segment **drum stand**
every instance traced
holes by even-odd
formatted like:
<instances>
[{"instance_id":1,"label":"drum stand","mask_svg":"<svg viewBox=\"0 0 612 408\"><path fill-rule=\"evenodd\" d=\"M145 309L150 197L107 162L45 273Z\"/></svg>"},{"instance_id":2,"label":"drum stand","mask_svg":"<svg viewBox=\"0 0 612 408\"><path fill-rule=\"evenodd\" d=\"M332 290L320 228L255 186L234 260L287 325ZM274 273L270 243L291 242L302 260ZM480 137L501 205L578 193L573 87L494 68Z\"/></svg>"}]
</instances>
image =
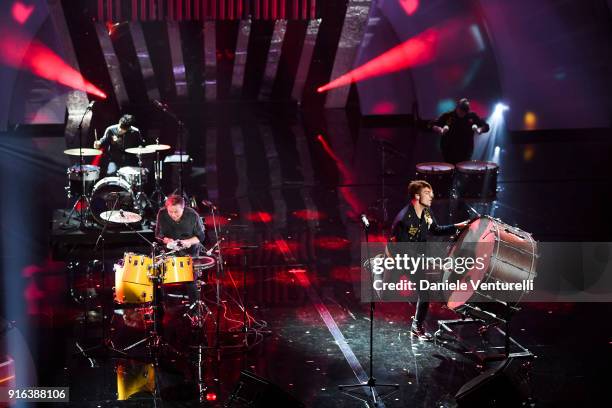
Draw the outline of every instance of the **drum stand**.
<instances>
[{"instance_id":1,"label":"drum stand","mask_svg":"<svg viewBox=\"0 0 612 408\"><path fill-rule=\"evenodd\" d=\"M376 380L373 376L373 335L374 313L375 305L373 283L373 276L371 266L369 271L370 279L370 314L369 351L369 377L367 381L362 383L345 385L338 385L338 389L345 394L363 402L368 406L370 401L372 402L374 407L378 407L382 401L399 391L399 384L377 384ZM364 225L366 248L366 259L370 259L368 244L368 226ZM351 391L364 388L370 391L368 396L364 399L362 394L357 394ZM376 387L391 389L387 393L379 394Z\"/></svg>"},{"instance_id":2,"label":"drum stand","mask_svg":"<svg viewBox=\"0 0 612 408\"><path fill-rule=\"evenodd\" d=\"M166 198L161 188L160 182L163 176L163 164L160 160L159 149L156 152L156 159L154 165L154 171L155 189L151 195L150 200L156 205L156 210L162 207ZM156 139L156 144L159 144L159 139Z\"/></svg>"},{"instance_id":3,"label":"drum stand","mask_svg":"<svg viewBox=\"0 0 612 408\"><path fill-rule=\"evenodd\" d=\"M138 184L138 190L135 196L135 203L139 213L144 219L144 212L147 207L152 207L150 199L147 195L143 190L143 186L144 182L142 173L140 173L143 168L141 154L137 154L139 171Z\"/></svg>"},{"instance_id":4,"label":"drum stand","mask_svg":"<svg viewBox=\"0 0 612 408\"><path fill-rule=\"evenodd\" d=\"M480 309L479 307L468 304L464 304L454 311L462 316L460 319L445 320L439 320L438 325L439 329L435 332L434 338L438 341L443 341L444 335L449 336L454 340L467 349L470 349L466 345L459 341L451 326L473 324L481 325L478 331L481 336L486 336L490 328L495 328L504 338L504 353L481 358L476 355L480 362L497 361L504 360L511 357L530 357L534 355L527 349L510 336L510 321L513 313L519 309L505 305L505 314L499 315ZM511 345L516 346L521 351L517 352L511 352ZM503 324L505 327L505 331L498 327Z\"/></svg>"},{"instance_id":5,"label":"drum stand","mask_svg":"<svg viewBox=\"0 0 612 408\"><path fill-rule=\"evenodd\" d=\"M83 152L82 133L82 126L85 116L93 105L89 105L82 116L78 127L79 139L79 163L81 175L82 189L66 220L62 225L67 226L78 205L81 204L81 210L79 213L79 229L82 229L88 226L86 222L88 213L91 216L91 204L90 197L87 196L85 189L86 184L85 180ZM86 205L86 209L84 213L82 207L84 205L83 201Z\"/></svg>"},{"instance_id":6,"label":"drum stand","mask_svg":"<svg viewBox=\"0 0 612 408\"><path fill-rule=\"evenodd\" d=\"M139 232L131 227L127 222L123 224L133 231L146 242L151 246L151 258L153 261L149 277L153 284L152 306L153 310L153 328L146 337L120 350L124 353L146 343L150 356L157 360L162 349L168 350L177 355L182 354L168 343L164 341L160 333L161 325L159 313L161 306L159 299L160 283L163 282L163 273L161 273L161 264L157 267L155 263L157 243L150 241Z\"/></svg>"}]
</instances>

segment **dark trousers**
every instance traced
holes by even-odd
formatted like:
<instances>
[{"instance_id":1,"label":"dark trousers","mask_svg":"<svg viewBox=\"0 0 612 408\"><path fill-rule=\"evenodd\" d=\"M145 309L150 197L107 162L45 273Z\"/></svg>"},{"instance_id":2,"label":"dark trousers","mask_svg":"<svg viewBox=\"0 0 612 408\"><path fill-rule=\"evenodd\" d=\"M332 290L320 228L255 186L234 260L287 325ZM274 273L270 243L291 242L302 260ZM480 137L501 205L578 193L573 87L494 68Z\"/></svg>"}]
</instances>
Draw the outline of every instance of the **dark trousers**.
<instances>
[{"instance_id":1,"label":"dark trousers","mask_svg":"<svg viewBox=\"0 0 612 408\"><path fill-rule=\"evenodd\" d=\"M412 324L413 328L421 328L427 316L429 308L429 295L428 291L424 291L418 290L418 297L416 305L416 309L414 319ZM418 274L419 279L424 278L425 274L421 270Z\"/></svg>"}]
</instances>

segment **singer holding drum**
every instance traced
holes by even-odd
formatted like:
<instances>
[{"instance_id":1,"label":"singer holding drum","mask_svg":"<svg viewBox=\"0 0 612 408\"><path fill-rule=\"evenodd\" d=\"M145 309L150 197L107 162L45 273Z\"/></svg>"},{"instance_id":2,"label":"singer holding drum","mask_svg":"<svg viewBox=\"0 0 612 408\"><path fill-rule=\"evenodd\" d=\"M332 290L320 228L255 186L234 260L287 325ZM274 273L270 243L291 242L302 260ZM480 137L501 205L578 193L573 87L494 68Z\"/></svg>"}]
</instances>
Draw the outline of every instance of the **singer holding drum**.
<instances>
[{"instance_id":1,"label":"singer holding drum","mask_svg":"<svg viewBox=\"0 0 612 408\"><path fill-rule=\"evenodd\" d=\"M171 195L166 199L164 208L160 209L157 215L157 219L155 235L157 240L161 242L169 249L174 250L179 249L178 256L184 255L197 256L202 248L205 241L205 229L202 221L198 213L191 208L186 208L184 198L179 195Z\"/></svg>"},{"instance_id":2,"label":"singer holding drum","mask_svg":"<svg viewBox=\"0 0 612 408\"><path fill-rule=\"evenodd\" d=\"M457 103L455 109L442 114L433 124L432 130L442 136L440 145L444 161L448 163L455 164L464 161L471 160L474 148L474 134L480 134L488 132L490 128L488 124L475 113L470 110L470 104L467 98L462 98Z\"/></svg>"},{"instance_id":3,"label":"singer holding drum","mask_svg":"<svg viewBox=\"0 0 612 408\"><path fill-rule=\"evenodd\" d=\"M437 225L431 210L431 206L434 195L432 187L429 183L423 180L416 180L409 183L408 188L408 193L410 201L397 215L393 223L390 242L426 242L428 233L436 235L450 235L467 226L467 221L451 225ZM415 314L412 323L411 334L422 340L432 341L432 336L425 329L423 325L429 309L429 303L426 291L419 291ZM420 279L424 271L416 271L415 278ZM388 248L392 248L391 244ZM395 254L387 254L392 256Z\"/></svg>"}]
</instances>

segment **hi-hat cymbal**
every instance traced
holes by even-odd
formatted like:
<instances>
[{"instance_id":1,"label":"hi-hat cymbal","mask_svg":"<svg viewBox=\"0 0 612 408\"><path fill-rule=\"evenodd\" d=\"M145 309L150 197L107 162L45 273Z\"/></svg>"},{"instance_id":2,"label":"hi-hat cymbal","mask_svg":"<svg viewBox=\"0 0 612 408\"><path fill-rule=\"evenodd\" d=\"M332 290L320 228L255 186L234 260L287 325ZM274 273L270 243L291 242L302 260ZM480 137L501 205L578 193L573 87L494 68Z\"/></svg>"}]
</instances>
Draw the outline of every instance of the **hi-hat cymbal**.
<instances>
[{"instance_id":1,"label":"hi-hat cymbal","mask_svg":"<svg viewBox=\"0 0 612 408\"><path fill-rule=\"evenodd\" d=\"M119 210L112 211L106 211L101 213L100 216L103 220L115 223L135 223L139 222L143 219L139 214L127 211Z\"/></svg>"},{"instance_id":2,"label":"hi-hat cymbal","mask_svg":"<svg viewBox=\"0 0 612 408\"><path fill-rule=\"evenodd\" d=\"M96 156L102 154L102 151L98 149L88 148L83 148L81 149L77 148L74 148L70 149L64 150L64 154L70 155L73 156Z\"/></svg>"},{"instance_id":3,"label":"hi-hat cymbal","mask_svg":"<svg viewBox=\"0 0 612 408\"><path fill-rule=\"evenodd\" d=\"M147 147L132 147L134 148L129 148L125 149L125 152L133 154L150 154L155 153L155 150L150 149Z\"/></svg>"},{"instance_id":4,"label":"hi-hat cymbal","mask_svg":"<svg viewBox=\"0 0 612 408\"><path fill-rule=\"evenodd\" d=\"M152 145L148 145L144 148L157 151L162 151L171 149L171 147L170 145L162 144L150 144Z\"/></svg>"}]
</instances>

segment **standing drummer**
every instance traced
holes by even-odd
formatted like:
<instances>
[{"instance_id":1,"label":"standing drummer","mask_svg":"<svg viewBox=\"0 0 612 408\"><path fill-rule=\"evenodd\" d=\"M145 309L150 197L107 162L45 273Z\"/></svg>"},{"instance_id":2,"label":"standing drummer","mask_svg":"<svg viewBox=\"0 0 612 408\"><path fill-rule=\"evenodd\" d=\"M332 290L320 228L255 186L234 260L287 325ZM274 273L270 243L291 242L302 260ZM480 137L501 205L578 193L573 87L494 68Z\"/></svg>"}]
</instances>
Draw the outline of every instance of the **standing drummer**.
<instances>
[{"instance_id":1,"label":"standing drummer","mask_svg":"<svg viewBox=\"0 0 612 408\"><path fill-rule=\"evenodd\" d=\"M94 142L94 149L104 148L104 154L103 159L108 163L102 168L106 169L105 175L113 175L121 167L132 165L136 165L137 158L133 155L125 153L125 149L146 145L146 141L142 136L140 130L133 125L134 121L134 116L125 113L120 119L118 123L107 127L102 138Z\"/></svg>"},{"instance_id":2,"label":"standing drummer","mask_svg":"<svg viewBox=\"0 0 612 408\"><path fill-rule=\"evenodd\" d=\"M191 208L186 208L184 198L179 195L171 195L166 199L164 208L160 209L157 215L157 219L155 235L156 239L161 242L169 249L183 249L179 251L179 255L186 255L197 256L202 248L205 241L205 229L202 221L198 213Z\"/></svg>"},{"instance_id":3,"label":"standing drummer","mask_svg":"<svg viewBox=\"0 0 612 408\"><path fill-rule=\"evenodd\" d=\"M488 124L474 112L470 111L470 103L467 98L463 98L458 101L454 110L442 114L433 124L432 129L441 136L440 146L445 162L456 164L463 161L471 160L474 148L474 134L480 134L488 132L490 128Z\"/></svg>"},{"instance_id":4,"label":"standing drummer","mask_svg":"<svg viewBox=\"0 0 612 408\"><path fill-rule=\"evenodd\" d=\"M429 231L435 235L451 235L468 225L467 221L451 225L437 225L431 210L431 206L434 195L432 187L429 183L423 180L416 180L409 183L408 190L410 201L397 215L392 226L392 234L389 242L426 242ZM419 291L415 314L412 321L411 334L423 340L432 340L432 336L425 329L423 325L429 309L427 292ZM417 271L415 277L420 278L423 271Z\"/></svg>"}]
</instances>

